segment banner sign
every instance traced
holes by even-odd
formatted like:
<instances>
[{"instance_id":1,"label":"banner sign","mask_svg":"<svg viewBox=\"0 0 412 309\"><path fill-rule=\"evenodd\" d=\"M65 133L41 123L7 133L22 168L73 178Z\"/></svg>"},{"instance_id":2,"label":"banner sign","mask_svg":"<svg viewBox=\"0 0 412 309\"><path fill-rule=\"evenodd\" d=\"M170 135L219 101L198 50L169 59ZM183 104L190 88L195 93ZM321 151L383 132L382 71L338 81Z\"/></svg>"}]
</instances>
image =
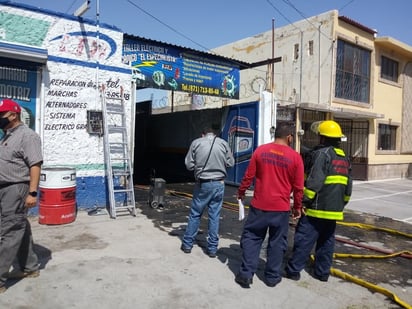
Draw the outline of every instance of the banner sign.
<instances>
[{"instance_id":1,"label":"banner sign","mask_svg":"<svg viewBox=\"0 0 412 309\"><path fill-rule=\"evenodd\" d=\"M132 76L135 81L138 88L153 88L187 92L191 93L235 99L239 99L239 69L228 63L223 61L219 61L212 57L208 58L206 53L200 57L198 53L193 53L188 49L180 48L176 46L151 41L137 38L125 38L123 48L123 63L132 65Z\"/></svg>"}]
</instances>

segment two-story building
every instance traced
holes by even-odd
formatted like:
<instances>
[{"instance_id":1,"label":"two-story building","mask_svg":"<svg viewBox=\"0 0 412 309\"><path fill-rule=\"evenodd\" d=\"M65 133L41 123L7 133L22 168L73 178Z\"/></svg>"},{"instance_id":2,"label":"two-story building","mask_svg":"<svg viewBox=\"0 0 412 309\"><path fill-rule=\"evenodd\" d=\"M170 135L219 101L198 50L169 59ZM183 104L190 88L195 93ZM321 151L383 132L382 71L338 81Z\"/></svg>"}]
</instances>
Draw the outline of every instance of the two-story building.
<instances>
[{"instance_id":1,"label":"two-story building","mask_svg":"<svg viewBox=\"0 0 412 309\"><path fill-rule=\"evenodd\" d=\"M378 32L344 16L339 16L338 11L334 10L279 28L274 28L269 31L222 46L213 50L219 54L251 63L267 59L275 59L274 64L241 71L240 100L220 103L224 105L237 104L261 99L260 89L267 89L271 98L273 119L287 113L294 113L298 129L304 132L297 145L314 146L318 140L309 127L314 121L333 119L340 123L347 139L342 146L352 159L355 179L367 180L407 177L412 175L412 127L411 123L412 111L411 81L412 67L412 47L389 37L379 37Z\"/></svg>"}]
</instances>

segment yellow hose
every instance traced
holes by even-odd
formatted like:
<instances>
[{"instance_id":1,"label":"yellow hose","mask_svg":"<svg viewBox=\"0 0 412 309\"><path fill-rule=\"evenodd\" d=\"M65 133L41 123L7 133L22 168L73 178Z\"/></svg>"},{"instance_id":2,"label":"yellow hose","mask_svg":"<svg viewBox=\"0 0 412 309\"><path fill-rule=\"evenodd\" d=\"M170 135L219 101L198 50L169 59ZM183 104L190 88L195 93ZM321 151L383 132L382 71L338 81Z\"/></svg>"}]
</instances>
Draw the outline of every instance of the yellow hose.
<instances>
[{"instance_id":1,"label":"yellow hose","mask_svg":"<svg viewBox=\"0 0 412 309\"><path fill-rule=\"evenodd\" d=\"M190 198L194 197L192 195L192 194L170 190L168 190L168 193L175 196L180 196ZM233 203L224 201L223 204L229 206L229 207L225 209L228 209L234 211L238 211L238 205L237 203ZM244 205L245 209L248 209L249 207L250 206Z\"/></svg>"},{"instance_id":2,"label":"yellow hose","mask_svg":"<svg viewBox=\"0 0 412 309\"><path fill-rule=\"evenodd\" d=\"M392 234L404 236L410 238L412 238L412 235L391 229L387 228L376 227L376 226L360 223L346 222L338 221L337 224L345 226L356 227L364 229L373 230L384 231Z\"/></svg>"},{"instance_id":3,"label":"yellow hose","mask_svg":"<svg viewBox=\"0 0 412 309\"><path fill-rule=\"evenodd\" d=\"M345 280L350 281L374 291L384 295L391 299L401 306L407 309L412 309L412 306L399 298L396 294L378 285L373 284L364 280L358 278L347 273L346 273L334 268L331 268L331 274L337 277L339 277Z\"/></svg>"},{"instance_id":4,"label":"yellow hose","mask_svg":"<svg viewBox=\"0 0 412 309\"><path fill-rule=\"evenodd\" d=\"M375 259L385 259L400 256L404 254L406 254L411 255L412 253L411 251L401 251L399 252L392 253L390 254L382 255L378 255L358 254L354 254L338 253L334 253L333 257L336 258L356 258Z\"/></svg>"},{"instance_id":5,"label":"yellow hose","mask_svg":"<svg viewBox=\"0 0 412 309\"><path fill-rule=\"evenodd\" d=\"M330 273L335 276L362 286L386 296L401 306L407 309L412 309L412 306L399 298L396 294L378 285L373 284L369 282L358 278L335 268L331 267ZM338 221L337 224L345 226L356 227L371 230L376 230L383 231L397 235L401 235L412 239L412 235L398 231L386 228L382 228L366 224L360 223L346 222L342 222ZM383 255L371 255L351 254L335 253L333 258L367 258L382 259L394 257L399 256L403 254L412 254L412 252L408 251L399 252ZM167 191L172 195L185 197L192 198L192 194L170 190ZM230 207L225 208L234 211L238 211L238 203L224 202L222 203ZM314 261L314 257L312 254L311 257L312 261ZM249 208L249 207L245 205L245 208Z\"/></svg>"},{"instance_id":6,"label":"yellow hose","mask_svg":"<svg viewBox=\"0 0 412 309\"><path fill-rule=\"evenodd\" d=\"M330 272L331 274L335 276L362 286L367 288L372 291L377 292L386 296L394 301L401 306L407 309L412 309L412 306L399 298L396 294L382 287L356 277L335 268L331 267ZM309 256L310 257L313 263L314 259L314 255ZM338 254L334 254L334 258L336 255L340 255Z\"/></svg>"}]
</instances>

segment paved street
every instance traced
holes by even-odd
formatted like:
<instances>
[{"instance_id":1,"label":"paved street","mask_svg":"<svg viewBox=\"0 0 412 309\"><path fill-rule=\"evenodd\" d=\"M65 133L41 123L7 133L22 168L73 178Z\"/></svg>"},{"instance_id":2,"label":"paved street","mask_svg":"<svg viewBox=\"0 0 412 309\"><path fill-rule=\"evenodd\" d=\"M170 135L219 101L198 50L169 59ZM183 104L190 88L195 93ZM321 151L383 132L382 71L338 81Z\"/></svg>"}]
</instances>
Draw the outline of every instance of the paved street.
<instances>
[{"instance_id":1,"label":"paved street","mask_svg":"<svg viewBox=\"0 0 412 309\"><path fill-rule=\"evenodd\" d=\"M351 200L347 207L349 209L394 219L412 224L412 179L395 179L393 180L373 181L367 182L355 181Z\"/></svg>"},{"instance_id":2,"label":"paved street","mask_svg":"<svg viewBox=\"0 0 412 309\"><path fill-rule=\"evenodd\" d=\"M8 282L9 289L0 296L0 308L20 309L91 308L145 308L178 308L230 308L284 308L373 309L400 308L398 304L385 295L332 275L327 283L312 278L310 266L303 271L301 280L296 282L285 278L274 288L268 287L262 282L266 252L263 247L257 273L250 289L243 289L234 282L234 277L240 266L241 250L239 243L243 222L239 222L236 210L225 207L222 211L219 249L217 258L211 259L204 252L206 242L207 220L202 220L201 228L191 254L185 254L179 250L190 207L190 195L184 197L166 193L164 209L154 209L148 206L148 190L137 189L138 216L122 215L114 220L105 215L90 216L81 210L73 223L62 225L40 225L36 217L31 218L36 251L39 255L41 263L41 277ZM352 202L345 218L348 222L361 222L395 229L412 235L412 224L404 223L412 216L411 196L409 180L397 180L385 182L356 183ZM411 259L399 257L388 259L357 259L337 258L334 263L338 269L378 285L392 292L411 308L412 302ZM410 249L410 239L380 232L342 226L338 226L337 235L341 239L398 251ZM336 253L375 253L337 241ZM186 184L167 184L168 189L189 193L191 186ZM236 187L227 186L225 201L235 202ZM291 251L294 228L291 224L288 255ZM380 217L386 214L405 222ZM363 214L357 211L367 211L378 215Z\"/></svg>"}]
</instances>

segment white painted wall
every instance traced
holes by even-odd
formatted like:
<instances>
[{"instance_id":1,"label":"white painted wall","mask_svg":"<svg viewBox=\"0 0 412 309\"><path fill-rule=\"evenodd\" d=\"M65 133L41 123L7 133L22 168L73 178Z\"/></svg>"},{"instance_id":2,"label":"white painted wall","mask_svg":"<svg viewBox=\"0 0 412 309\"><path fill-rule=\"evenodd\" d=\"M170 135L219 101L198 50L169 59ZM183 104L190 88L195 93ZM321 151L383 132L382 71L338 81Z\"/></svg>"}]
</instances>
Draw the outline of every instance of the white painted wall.
<instances>
[{"instance_id":1,"label":"white painted wall","mask_svg":"<svg viewBox=\"0 0 412 309\"><path fill-rule=\"evenodd\" d=\"M2 36L1 42L17 46L29 46L47 50L48 58L46 65L42 67L36 99L36 116L38 125L36 128L42 139L45 166L68 166L76 168L78 189L77 194L77 201L80 207L99 206L106 204L104 180L105 171L103 145L103 137L87 133L87 110L102 110L102 105L96 85L104 85L108 96L119 96L122 92L126 109L129 136L134 136L134 109L132 109L134 95L131 80L129 66L122 64L122 52L123 34L119 29L105 25L97 25L94 21L78 19L68 15L41 10L26 5L0 5L2 13L7 14L8 25L0 25L0 30L6 34ZM23 28L29 24L31 25L31 31Z\"/></svg>"}]
</instances>

